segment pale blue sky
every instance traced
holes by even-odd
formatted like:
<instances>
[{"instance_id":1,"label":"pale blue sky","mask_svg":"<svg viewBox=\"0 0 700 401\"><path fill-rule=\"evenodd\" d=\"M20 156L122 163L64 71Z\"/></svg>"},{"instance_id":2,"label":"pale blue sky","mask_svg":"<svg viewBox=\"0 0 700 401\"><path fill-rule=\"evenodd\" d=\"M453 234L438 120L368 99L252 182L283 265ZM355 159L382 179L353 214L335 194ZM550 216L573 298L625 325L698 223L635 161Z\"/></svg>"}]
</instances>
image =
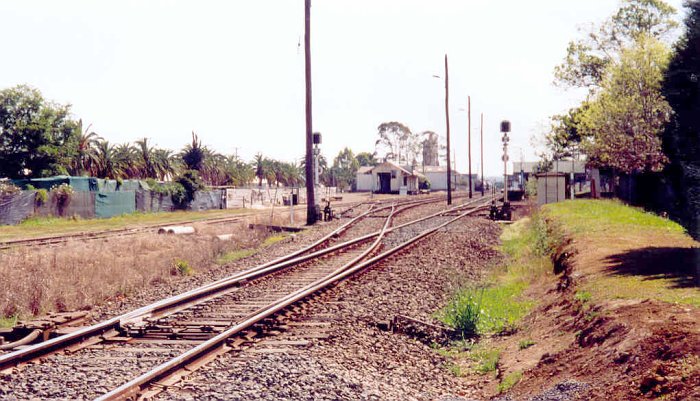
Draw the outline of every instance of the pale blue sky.
<instances>
[{"instance_id":1,"label":"pale blue sky","mask_svg":"<svg viewBox=\"0 0 700 401\"><path fill-rule=\"evenodd\" d=\"M220 152L250 158L257 152L285 160L298 159L304 154L303 0L235 1L63 1L1 0L0 5L0 36L3 40L0 68L0 89L25 82L40 89L49 100L72 103L74 114L111 142L132 141L146 135L157 145L177 150L190 140L190 131L195 130L203 141ZM451 129L458 170L466 171L466 112L466 95L472 95L473 171L478 167L479 112L485 113L486 175L495 175L501 172L498 124L504 117L512 121L515 160L523 147L526 159L532 159L529 137L540 130L550 115L564 111L578 102L582 94L553 87L553 67L562 61L568 41L578 36L577 28L603 20L617 8L618 0L314 0L312 10L314 130L324 133L323 153L331 160L344 145L356 151L373 151L377 126L384 121L401 121L415 131L433 130L444 136L444 85L431 75L443 75L443 55L450 54ZM668 1L678 9L682 0Z\"/></svg>"}]
</instances>

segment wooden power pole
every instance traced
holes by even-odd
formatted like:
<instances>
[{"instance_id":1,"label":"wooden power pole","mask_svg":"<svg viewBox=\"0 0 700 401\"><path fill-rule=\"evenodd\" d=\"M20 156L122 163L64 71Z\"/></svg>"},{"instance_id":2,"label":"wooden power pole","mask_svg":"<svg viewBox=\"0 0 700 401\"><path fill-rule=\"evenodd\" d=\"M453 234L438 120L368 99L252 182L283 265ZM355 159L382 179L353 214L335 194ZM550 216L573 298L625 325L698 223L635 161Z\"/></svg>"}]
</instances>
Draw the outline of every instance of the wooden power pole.
<instances>
[{"instance_id":1,"label":"wooden power pole","mask_svg":"<svg viewBox=\"0 0 700 401\"><path fill-rule=\"evenodd\" d=\"M310 16L311 0L305 0L305 76L306 98L305 110L306 118L306 140L305 169L307 200L307 225L313 225L317 221L315 191L313 150L312 117L311 63L310 44Z\"/></svg>"},{"instance_id":2,"label":"wooden power pole","mask_svg":"<svg viewBox=\"0 0 700 401\"><path fill-rule=\"evenodd\" d=\"M481 113L480 134L480 154L481 176L481 193L482 197L483 197L485 193L484 173L484 169L483 146L483 113Z\"/></svg>"},{"instance_id":3,"label":"wooden power pole","mask_svg":"<svg viewBox=\"0 0 700 401\"><path fill-rule=\"evenodd\" d=\"M450 205L452 204L452 176L450 151L450 134L449 111L449 94L448 71L448 58L446 53L445 56L445 105L446 127L447 156L447 204Z\"/></svg>"},{"instance_id":4,"label":"wooden power pole","mask_svg":"<svg viewBox=\"0 0 700 401\"><path fill-rule=\"evenodd\" d=\"M472 193L472 173L471 150L471 109L470 96L468 96L468 166L468 176L469 194L469 198L472 198L473 194Z\"/></svg>"}]
</instances>

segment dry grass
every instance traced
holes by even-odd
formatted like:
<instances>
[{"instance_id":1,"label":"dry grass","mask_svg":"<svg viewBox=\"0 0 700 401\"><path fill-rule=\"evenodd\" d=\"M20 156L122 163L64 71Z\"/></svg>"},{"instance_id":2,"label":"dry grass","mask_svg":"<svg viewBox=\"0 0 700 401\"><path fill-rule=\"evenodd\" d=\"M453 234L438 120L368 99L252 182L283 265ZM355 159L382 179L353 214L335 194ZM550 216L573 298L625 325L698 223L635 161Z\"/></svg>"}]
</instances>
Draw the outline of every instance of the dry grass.
<instances>
[{"instance_id":1,"label":"dry grass","mask_svg":"<svg viewBox=\"0 0 700 401\"><path fill-rule=\"evenodd\" d=\"M196 274L211 269L220 256L232 251L257 248L266 239L267 233L247 229L244 224L238 223L234 225L205 227L195 235L185 236L142 234L136 236L120 237L102 241L70 242L57 247L16 248L0 253L0 316L5 317L19 316L28 317L52 311L76 310L104 302L105 300L129 295L137 289L156 283L177 279L173 274L178 272L173 268L175 261L186 261ZM224 242L214 239L212 235L218 233L234 233L234 240Z\"/></svg>"}]
</instances>

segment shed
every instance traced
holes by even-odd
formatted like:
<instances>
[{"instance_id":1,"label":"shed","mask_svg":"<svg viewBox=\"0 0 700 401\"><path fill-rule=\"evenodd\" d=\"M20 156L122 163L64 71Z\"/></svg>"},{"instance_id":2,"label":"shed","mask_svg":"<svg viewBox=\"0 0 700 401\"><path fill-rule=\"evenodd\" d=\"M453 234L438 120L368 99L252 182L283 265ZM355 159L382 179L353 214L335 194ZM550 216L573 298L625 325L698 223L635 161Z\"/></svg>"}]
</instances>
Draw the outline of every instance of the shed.
<instances>
[{"instance_id":1,"label":"shed","mask_svg":"<svg viewBox=\"0 0 700 401\"><path fill-rule=\"evenodd\" d=\"M360 166L356 173L356 186L355 190L359 192L366 192L374 190L373 183L374 183L373 178L371 171L373 167L371 166Z\"/></svg>"},{"instance_id":2,"label":"shed","mask_svg":"<svg viewBox=\"0 0 700 401\"><path fill-rule=\"evenodd\" d=\"M568 177L565 173L558 173L550 172L548 173L544 173L536 174L537 182L537 193L538 205L557 202L566 200Z\"/></svg>"},{"instance_id":3,"label":"shed","mask_svg":"<svg viewBox=\"0 0 700 401\"><path fill-rule=\"evenodd\" d=\"M419 177L424 176L417 171L412 171L390 161L387 161L374 167L370 171L374 192L379 193L400 193L404 190L408 193L417 193L419 189Z\"/></svg>"}]
</instances>

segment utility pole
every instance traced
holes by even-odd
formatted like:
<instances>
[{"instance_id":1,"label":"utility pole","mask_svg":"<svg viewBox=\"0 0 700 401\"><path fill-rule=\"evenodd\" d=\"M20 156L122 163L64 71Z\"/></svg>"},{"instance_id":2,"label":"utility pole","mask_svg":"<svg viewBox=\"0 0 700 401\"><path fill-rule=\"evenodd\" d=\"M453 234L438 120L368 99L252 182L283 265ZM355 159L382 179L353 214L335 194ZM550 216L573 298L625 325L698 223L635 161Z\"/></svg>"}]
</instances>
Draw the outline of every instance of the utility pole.
<instances>
[{"instance_id":1,"label":"utility pole","mask_svg":"<svg viewBox=\"0 0 700 401\"><path fill-rule=\"evenodd\" d=\"M311 0L305 0L305 78L306 100L305 110L306 116L306 143L305 166L306 189L307 195L307 225L313 225L317 221L315 192L314 171L313 143L312 126L312 101L311 78L310 30L310 16Z\"/></svg>"},{"instance_id":2,"label":"utility pole","mask_svg":"<svg viewBox=\"0 0 700 401\"><path fill-rule=\"evenodd\" d=\"M480 150L481 178L481 194L483 198L485 191L484 185L485 187L484 178L484 169L483 148L483 113L481 113L480 139Z\"/></svg>"},{"instance_id":3,"label":"utility pole","mask_svg":"<svg viewBox=\"0 0 700 401\"><path fill-rule=\"evenodd\" d=\"M449 95L448 72L448 58L446 53L445 55L445 107L446 127L447 149L447 204L450 205L452 204L452 190L451 186L452 180L452 174L450 152L450 134L449 111Z\"/></svg>"},{"instance_id":4,"label":"utility pole","mask_svg":"<svg viewBox=\"0 0 700 401\"><path fill-rule=\"evenodd\" d=\"M472 196L472 177L471 146L471 109L470 96L468 96L468 162L469 166L468 169L469 197L471 200Z\"/></svg>"}]
</instances>

